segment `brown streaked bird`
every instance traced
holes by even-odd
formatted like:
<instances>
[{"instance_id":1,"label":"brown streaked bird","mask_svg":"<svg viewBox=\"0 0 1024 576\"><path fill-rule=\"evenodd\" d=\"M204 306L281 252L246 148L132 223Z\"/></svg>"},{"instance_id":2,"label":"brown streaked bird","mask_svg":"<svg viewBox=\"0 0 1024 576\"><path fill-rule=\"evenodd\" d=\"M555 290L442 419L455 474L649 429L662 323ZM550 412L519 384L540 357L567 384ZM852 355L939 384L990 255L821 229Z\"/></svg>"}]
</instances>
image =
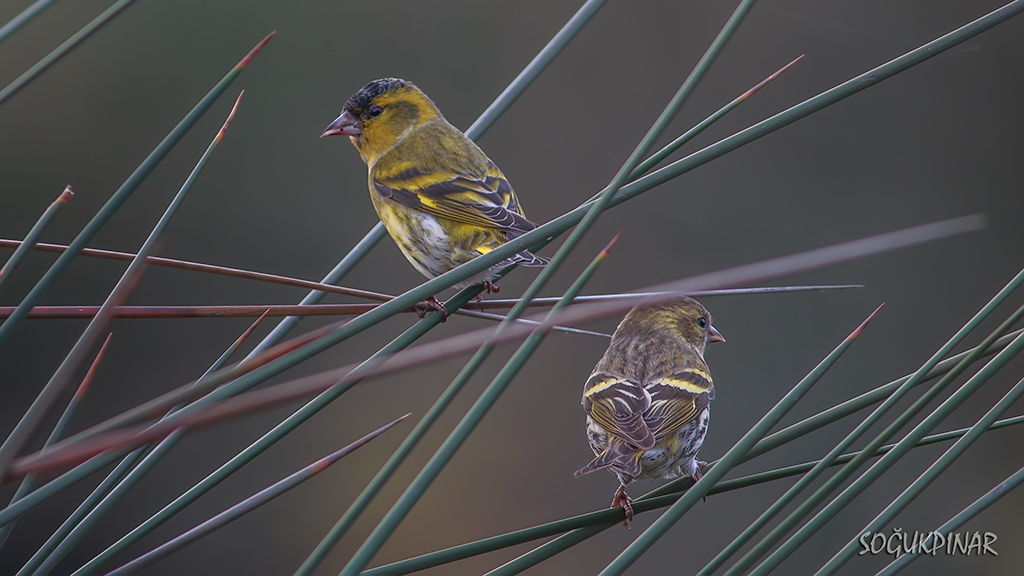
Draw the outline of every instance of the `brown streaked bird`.
<instances>
[{"instance_id":1,"label":"brown streaked bird","mask_svg":"<svg viewBox=\"0 0 1024 576\"><path fill-rule=\"evenodd\" d=\"M503 174L476 144L446 120L433 102L411 82L394 77L371 81L347 100L340 115L321 136L347 135L368 167L370 196L378 216L402 252L417 270L430 279L493 250L537 226L526 218L516 195ZM499 271L511 265L544 266L549 260L523 250L454 287L461 288L481 283L488 292L498 292L492 282ZM426 301L426 309L437 310L444 320L445 308L433 296Z\"/></svg>"},{"instance_id":2,"label":"brown streaked bird","mask_svg":"<svg viewBox=\"0 0 1024 576\"><path fill-rule=\"evenodd\" d=\"M715 396L714 384L703 356L706 343L726 341L712 325L711 316L701 304L689 297L681 297L659 304L639 305L630 311L619 324L608 348L584 386L582 404L585 411L588 440L596 458L575 473L576 477L601 469L608 469L618 477L620 483L611 505L625 508L627 528L633 516L630 497L625 493L626 486L635 479L671 479L687 476L699 481L706 463L696 459L708 428L711 401Z\"/></svg>"}]
</instances>

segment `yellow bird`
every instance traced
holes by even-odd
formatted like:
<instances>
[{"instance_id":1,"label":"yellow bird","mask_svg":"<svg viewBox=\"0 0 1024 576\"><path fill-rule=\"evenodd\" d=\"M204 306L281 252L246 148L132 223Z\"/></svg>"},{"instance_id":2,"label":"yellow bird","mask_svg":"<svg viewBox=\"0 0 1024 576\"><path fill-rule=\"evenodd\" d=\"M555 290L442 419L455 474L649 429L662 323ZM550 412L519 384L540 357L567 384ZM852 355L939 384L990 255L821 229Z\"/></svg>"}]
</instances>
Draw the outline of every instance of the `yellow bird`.
<instances>
[{"instance_id":1,"label":"yellow bird","mask_svg":"<svg viewBox=\"0 0 1024 576\"><path fill-rule=\"evenodd\" d=\"M371 81L347 100L340 116L328 126L322 136L347 135L368 167L370 196L378 216L402 252L417 270L430 279L486 253L535 228L536 224L526 219L516 194L503 174L476 144L446 120L433 102L411 82L394 77ZM492 283L497 272L510 265L545 266L549 260L524 251L503 260L476 276L456 285L456 289L481 283L488 292L498 292ZM428 309L436 309L444 320L445 308L432 295L421 314Z\"/></svg>"},{"instance_id":2,"label":"yellow bird","mask_svg":"<svg viewBox=\"0 0 1024 576\"><path fill-rule=\"evenodd\" d=\"M706 463L696 459L708 428L711 401L715 396L714 384L703 356L706 343L725 341L722 335L712 326L710 314L699 302L687 297L680 297L661 304L637 306L626 315L617 328L606 352L585 384L582 402L585 411L588 441L596 458L575 473L577 477L601 469L610 469L620 481L611 505L625 508L627 528L633 516L631 501L624 490L633 479L670 479L686 476L698 480Z\"/></svg>"}]
</instances>

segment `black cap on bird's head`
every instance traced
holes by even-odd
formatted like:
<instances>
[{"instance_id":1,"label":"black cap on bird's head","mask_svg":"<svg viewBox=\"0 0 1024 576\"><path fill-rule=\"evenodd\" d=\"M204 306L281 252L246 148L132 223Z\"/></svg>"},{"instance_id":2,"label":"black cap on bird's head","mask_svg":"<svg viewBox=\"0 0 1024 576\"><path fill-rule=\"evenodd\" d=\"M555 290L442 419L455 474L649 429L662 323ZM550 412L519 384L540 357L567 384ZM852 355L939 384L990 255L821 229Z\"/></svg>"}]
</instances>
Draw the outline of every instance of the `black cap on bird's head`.
<instances>
[{"instance_id":1,"label":"black cap on bird's head","mask_svg":"<svg viewBox=\"0 0 1024 576\"><path fill-rule=\"evenodd\" d=\"M380 114L380 107L374 105L373 101L381 95L411 87L411 83L399 78L384 78L369 82L349 98L344 105L342 114L326 129L322 136L339 135L358 136L362 134L362 121Z\"/></svg>"},{"instance_id":2,"label":"black cap on bird's head","mask_svg":"<svg viewBox=\"0 0 1024 576\"><path fill-rule=\"evenodd\" d=\"M350 97L346 103L343 109L357 115L364 110L369 107L373 100L377 97L385 93L408 87L411 84L402 79L396 78L384 78L376 80L370 82Z\"/></svg>"}]
</instances>

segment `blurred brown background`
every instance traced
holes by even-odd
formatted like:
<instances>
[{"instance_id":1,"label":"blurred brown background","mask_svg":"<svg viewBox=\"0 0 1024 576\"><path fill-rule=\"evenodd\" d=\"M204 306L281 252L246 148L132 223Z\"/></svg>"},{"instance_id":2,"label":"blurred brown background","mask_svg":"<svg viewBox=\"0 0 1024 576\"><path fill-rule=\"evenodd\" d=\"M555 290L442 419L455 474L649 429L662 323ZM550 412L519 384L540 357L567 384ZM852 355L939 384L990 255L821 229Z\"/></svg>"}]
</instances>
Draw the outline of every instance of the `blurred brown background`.
<instances>
[{"instance_id":1,"label":"blurred brown background","mask_svg":"<svg viewBox=\"0 0 1024 576\"><path fill-rule=\"evenodd\" d=\"M141 1L0 108L0 236L18 239L68 182L77 194L43 240L66 243L194 103L269 30L279 35L93 241L92 246L135 252L219 126L239 88L247 91L236 121L169 229L162 255L319 280L376 221L365 190L365 168L347 141L317 138L351 93L373 78L396 75L419 83L455 125L465 129L576 10L580 0L222 2ZM1022 266L1021 181L1024 20L1016 19L906 72L606 213L545 293L557 296L599 248L621 229L623 239L587 289L589 293L620 291L972 212L988 215L985 231L777 281L781 283L861 283L857 291L705 299L727 341L707 354L719 390L703 458L716 459L882 300L887 306L864 336L785 420L789 423L913 371ZM534 221L546 221L574 207L606 184L725 21L734 3L612 0L480 141L512 181ZM589 458L579 401L582 383L607 344L597 337L552 334L375 560L376 564L603 507L616 485L611 475L571 476ZM689 145L690 152L903 53L1001 5L1000 0L819 2L802 0L758 4L668 132L672 138L801 53L804 61ZM410 421L287 495L148 569L145 574L291 574L413 427ZM126 561L405 411L420 417L465 362L459 359L356 388L133 548ZM72 428L80 429L199 376L247 325L248 319L117 320L110 351ZM71 572L291 413L296 404L189 435L63 562L55 574ZM710 498L698 506L630 570L630 574L691 574L701 567L792 483L781 481ZM1024 464L1022 430L1015 428L988 433L897 520L904 531L931 530ZM70 348L86 322L31 320L1 349L0 433L6 434ZM153 267L129 301L135 304L292 304L302 298L302 290ZM949 445L917 449L790 559L779 573L802 574L815 570ZM1016 492L963 528L997 533L999 557L922 558L907 574L1019 574L1024 557L1023 491ZM406 486L514 348L507 345L495 354L319 572L334 575ZM60 2L0 47L0 82L7 83L104 9L110 1ZM13 574L102 477L97 474L23 517L0 556L0 574ZM639 515L632 532L615 528L528 572L537 575L595 574L657 516ZM123 270L123 264L80 258L44 299L47 304L99 304ZM387 239L343 283L397 294L423 281ZM289 379L366 358L416 319L403 314L283 375ZM856 424L852 417L738 468L735 476L820 457ZM1024 362L1014 361L940 428L946 430L971 424L1020 377ZM0 305L15 305L54 258L36 253L0 295ZM531 544L436 569L428 574L478 575L531 548ZM502 298L519 294L535 272L519 269L503 282ZM891 558L858 557L842 573L871 574ZM433 339L484 325L461 316L430 333ZM12 18L28 1L0 2L0 22ZM995 315L1001 319L1024 300L1018 294ZM972 346L997 323L992 320L968 340ZM610 332L615 321L593 326Z\"/></svg>"}]
</instances>

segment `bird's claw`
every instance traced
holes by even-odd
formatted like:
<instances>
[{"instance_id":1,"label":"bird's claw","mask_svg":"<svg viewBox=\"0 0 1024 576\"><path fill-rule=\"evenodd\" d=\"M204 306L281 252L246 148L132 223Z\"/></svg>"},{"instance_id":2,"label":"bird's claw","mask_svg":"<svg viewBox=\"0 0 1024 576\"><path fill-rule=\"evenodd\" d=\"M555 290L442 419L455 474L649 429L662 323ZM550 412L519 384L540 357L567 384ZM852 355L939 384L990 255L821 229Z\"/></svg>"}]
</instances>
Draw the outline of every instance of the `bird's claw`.
<instances>
[{"instance_id":1,"label":"bird's claw","mask_svg":"<svg viewBox=\"0 0 1024 576\"><path fill-rule=\"evenodd\" d=\"M418 317L422 319L431 311L435 311L439 314L442 324L446 321L448 314L446 309L442 303L437 300L435 296L432 296L427 299L416 304L416 313Z\"/></svg>"},{"instance_id":2,"label":"bird's claw","mask_svg":"<svg viewBox=\"0 0 1024 576\"><path fill-rule=\"evenodd\" d=\"M626 517L623 524L627 529L631 529L630 524L633 518L634 512L631 504L632 500L626 493L622 484L615 491L611 505L611 507L622 507Z\"/></svg>"},{"instance_id":3,"label":"bird's claw","mask_svg":"<svg viewBox=\"0 0 1024 576\"><path fill-rule=\"evenodd\" d=\"M698 482L703 476L703 469L709 465L706 461L695 460L695 467L694 472L692 476L694 483ZM706 502L706 494L702 499L703 502Z\"/></svg>"},{"instance_id":4,"label":"bird's claw","mask_svg":"<svg viewBox=\"0 0 1024 576\"><path fill-rule=\"evenodd\" d=\"M692 476L694 482L698 482L703 476L703 469L707 467L708 463L704 461L694 460L695 468L694 472Z\"/></svg>"},{"instance_id":5,"label":"bird's claw","mask_svg":"<svg viewBox=\"0 0 1024 576\"><path fill-rule=\"evenodd\" d=\"M483 302L483 295L486 294L498 293L500 290L499 286L488 281L483 281L481 285L483 288L483 292L477 295L474 299L478 304Z\"/></svg>"}]
</instances>

